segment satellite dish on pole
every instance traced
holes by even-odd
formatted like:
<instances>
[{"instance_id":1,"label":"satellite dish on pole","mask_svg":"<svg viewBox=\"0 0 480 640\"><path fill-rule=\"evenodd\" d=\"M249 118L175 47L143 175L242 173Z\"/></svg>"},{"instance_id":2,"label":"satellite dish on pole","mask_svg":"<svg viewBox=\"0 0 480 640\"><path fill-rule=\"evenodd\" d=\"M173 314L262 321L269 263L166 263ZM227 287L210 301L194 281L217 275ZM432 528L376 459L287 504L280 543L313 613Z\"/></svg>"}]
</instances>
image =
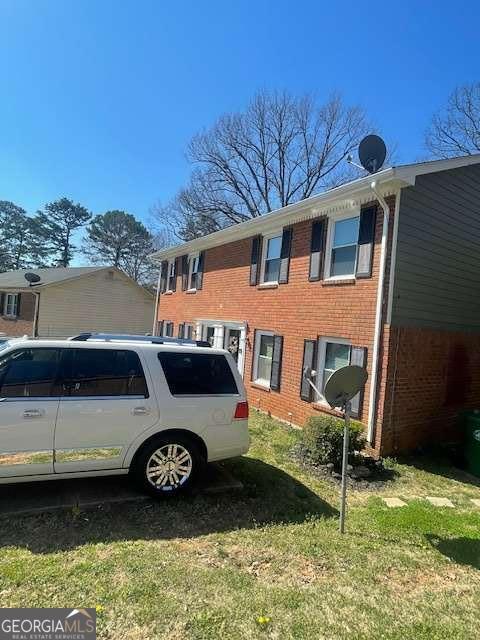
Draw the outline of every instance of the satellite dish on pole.
<instances>
[{"instance_id":1,"label":"satellite dish on pole","mask_svg":"<svg viewBox=\"0 0 480 640\"><path fill-rule=\"evenodd\" d=\"M325 385L324 394L325 398L332 408L341 407L344 412L344 428L341 489L340 530L343 534L345 529L347 471L349 444L350 402L363 388L368 377L367 371L362 367L355 365L349 365L336 370L330 377Z\"/></svg>"},{"instance_id":2,"label":"satellite dish on pole","mask_svg":"<svg viewBox=\"0 0 480 640\"><path fill-rule=\"evenodd\" d=\"M386 158L386 145L382 138L376 135L372 134L363 138L359 145L358 154L360 162L363 168L370 173L374 173L380 170Z\"/></svg>"},{"instance_id":3,"label":"satellite dish on pole","mask_svg":"<svg viewBox=\"0 0 480 640\"><path fill-rule=\"evenodd\" d=\"M330 377L325 385L324 394L327 401L332 408L340 407L344 409L346 404L362 389L366 382L368 375L365 369L356 365L349 365L336 370Z\"/></svg>"},{"instance_id":4,"label":"satellite dish on pole","mask_svg":"<svg viewBox=\"0 0 480 640\"><path fill-rule=\"evenodd\" d=\"M28 272L24 274L25 281L26 280L29 284L29 286L36 284L41 281L41 279L39 275L31 272Z\"/></svg>"}]
</instances>

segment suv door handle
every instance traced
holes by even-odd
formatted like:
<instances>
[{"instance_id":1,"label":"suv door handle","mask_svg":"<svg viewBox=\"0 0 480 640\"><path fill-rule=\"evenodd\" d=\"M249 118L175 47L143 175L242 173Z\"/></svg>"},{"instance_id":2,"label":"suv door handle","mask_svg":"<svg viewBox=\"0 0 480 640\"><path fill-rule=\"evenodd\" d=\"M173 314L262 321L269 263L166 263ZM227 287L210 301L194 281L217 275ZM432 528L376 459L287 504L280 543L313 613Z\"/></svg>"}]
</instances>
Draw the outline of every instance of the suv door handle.
<instances>
[{"instance_id":1,"label":"suv door handle","mask_svg":"<svg viewBox=\"0 0 480 640\"><path fill-rule=\"evenodd\" d=\"M30 418L41 417L45 415L45 411L41 409L25 409L23 413L23 417L26 418Z\"/></svg>"},{"instance_id":2,"label":"suv door handle","mask_svg":"<svg viewBox=\"0 0 480 640\"><path fill-rule=\"evenodd\" d=\"M135 415L147 415L150 413L150 409L147 407L141 406L137 406L139 407L134 407L132 410L132 414Z\"/></svg>"}]
</instances>

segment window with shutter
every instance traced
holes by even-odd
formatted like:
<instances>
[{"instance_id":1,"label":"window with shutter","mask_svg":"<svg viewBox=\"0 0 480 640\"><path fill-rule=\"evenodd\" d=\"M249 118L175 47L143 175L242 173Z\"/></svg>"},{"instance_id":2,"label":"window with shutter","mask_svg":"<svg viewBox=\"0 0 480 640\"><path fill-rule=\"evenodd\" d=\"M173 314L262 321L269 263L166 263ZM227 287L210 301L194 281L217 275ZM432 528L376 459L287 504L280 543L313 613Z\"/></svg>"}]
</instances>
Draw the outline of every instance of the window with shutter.
<instances>
[{"instance_id":1,"label":"window with shutter","mask_svg":"<svg viewBox=\"0 0 480 640\"><path fill-rule=\"evenodd\" d=\"M181 339L185 338L184 337L184 327L185 327L184 323L179 323L178 332L178 337Z\"/></svg>"},{"instance_id":2,"label":"window with shutter","mask_svg":"<svg viewBox=\"0 0 480 640\"><path fill-rule=\"evenodd\" d=\"M318 353L317 359L318 363L317 367L316 386L322 395L314 399L324 404L328 404L324 398L323 393L326 383L333 372L342 367L350 364L351 350L351 345L349 340L338 338L321 337L318 341L318 345L317 349Z\"/></svg>"},{"instance_id":3,"label":"window with shutter","mask_svg":"<svg viewBox=\"0 0 480 640\"><path fill-rule=\"evenodd\" d=\"M255 383L270 389L279 391L280 387L282 357L283 345L283 336L275 335L273 332L261 330L255 330L254 347L254 354L252 372L252 379Z\"/></svg>"},{"instance_id":4,"label":"window with shutter","mask_svg":"<svg viewBox=\"0 0 480 640\"><path fill-rule=\"evenodd\" d=\"M260 282L263 284L279 284L282 246L283 233L276 232L263 237L262 257L261 266L261 273Z\"/></svg>"},{"instance_id":5,"label":"window with shutter","mask_svg":"<svg viewBox=\"0 0 480 640\"><path fill-rule=\"evenodd\" d=\"M168 265L168 261L162 261L161 263L160 280L160 293L165 293L167 289L167 283Z\"/></svg>"},{"instance_id":6,"label":"window with shutter","mask_svg":"<svg viewBox=\"0 0 480 640\"><path fill-rule=\"evenodd\" d=\"M182 290L185 291L188 289L189 267L189 264L188 255L183 255L180 259L181 264L182 276Z\"/></svg>"}]
</instances>

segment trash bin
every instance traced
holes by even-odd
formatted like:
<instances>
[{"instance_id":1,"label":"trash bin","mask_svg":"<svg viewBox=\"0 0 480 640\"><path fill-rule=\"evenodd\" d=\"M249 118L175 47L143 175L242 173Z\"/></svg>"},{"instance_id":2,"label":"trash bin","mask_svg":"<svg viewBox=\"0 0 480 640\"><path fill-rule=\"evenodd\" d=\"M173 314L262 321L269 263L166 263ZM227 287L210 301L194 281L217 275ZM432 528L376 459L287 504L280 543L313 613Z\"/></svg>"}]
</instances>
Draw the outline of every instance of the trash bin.
<instances>
[{"instance_id":1,"label":"trash bin","mask_svg":"<svg viewBox=\"0 0 480 640\"><path fill-rule=\"evenodd\" d=\"M480 410L474 410L465 414L465 457L467 464L467 470L472 474L480 477Z\"/></svg>"}]
</instances>

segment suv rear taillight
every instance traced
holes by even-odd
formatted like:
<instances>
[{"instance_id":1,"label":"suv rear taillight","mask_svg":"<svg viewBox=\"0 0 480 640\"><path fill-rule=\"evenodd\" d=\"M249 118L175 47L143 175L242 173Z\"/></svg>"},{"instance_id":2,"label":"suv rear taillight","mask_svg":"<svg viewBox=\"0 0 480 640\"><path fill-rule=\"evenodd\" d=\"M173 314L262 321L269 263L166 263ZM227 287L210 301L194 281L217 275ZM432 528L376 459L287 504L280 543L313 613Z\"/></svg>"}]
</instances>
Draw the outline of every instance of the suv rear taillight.
<instances>
[{"instance_id":1,"label":"suv rear taillight","mask_svg":"<svg viewBox=\"0 0 480 640\"><path fill-rule=\"evenodd\" d=\"M246 402L241 402L237 403L235 412L234 417L234 419L248 419L249 415L249 407L248 402L244 401Z\"/></svg>"}]
</instances>

